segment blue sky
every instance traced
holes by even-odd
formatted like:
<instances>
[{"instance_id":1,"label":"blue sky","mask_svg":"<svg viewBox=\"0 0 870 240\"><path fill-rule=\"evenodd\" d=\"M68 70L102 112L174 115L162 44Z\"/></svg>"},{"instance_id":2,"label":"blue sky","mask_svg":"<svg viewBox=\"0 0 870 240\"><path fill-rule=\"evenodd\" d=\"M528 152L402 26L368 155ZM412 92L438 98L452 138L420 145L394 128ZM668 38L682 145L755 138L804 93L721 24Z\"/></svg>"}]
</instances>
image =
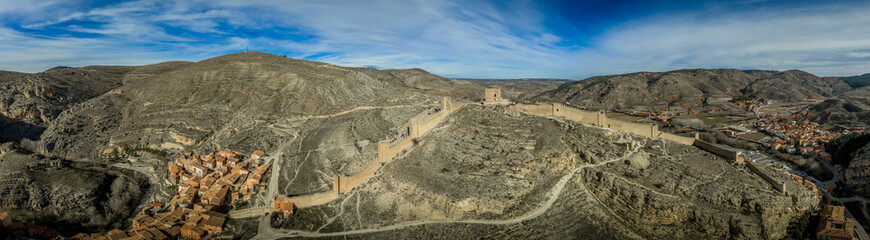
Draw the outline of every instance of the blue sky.
<instances>
[{"instance_id":1,"label":"blue sky","mask_svg":"<svg viewBox=\"0 0 870 240\"><path fill-rule=\"evenodd\" d=\"M0 0L0 69L25 72L38 72L55 66L118 65L141 65L173 60L196 61L249 49L297 58L327 62L344 66L368 66L382 68L422 68L441 76L473 78L518 78L529 77L581 79L589 76L644 71L663 71L687 68L726 68L783 70L800 69L822 76L858 75L870 71L870 1L769 1L759 0L725 1L458 1L432 0L370 1L250 1L227 0L159 1Z\"/></svg>"}]
</instances>

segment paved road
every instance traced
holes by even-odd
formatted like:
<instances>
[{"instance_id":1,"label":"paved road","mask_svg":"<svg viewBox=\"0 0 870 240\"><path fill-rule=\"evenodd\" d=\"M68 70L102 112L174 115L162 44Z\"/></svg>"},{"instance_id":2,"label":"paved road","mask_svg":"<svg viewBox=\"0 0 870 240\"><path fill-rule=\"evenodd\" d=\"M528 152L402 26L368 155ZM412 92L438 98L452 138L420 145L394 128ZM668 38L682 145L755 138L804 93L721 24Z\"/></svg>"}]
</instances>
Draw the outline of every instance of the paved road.
<instances>
[{"instance_id":1,"label":"paved road","mask_svg":"<svg viewBox=\"0 0 870 240\"><path fill-rule=\"evenodd\" d=\"M550 196L547 201L543 203L541 207L520 217L502 220L441 220L413 222L387 226L379 228L325 233L294 230L274 229L268 226L268 220L267 216L261 217L258 235L253 239L275 239L289 237L325 237L372 233L402 229L410 227L431 224L452 223L502 225L515 224L538 217L551 208L553 204L559 197L568 181L578 172L584 168L600 166L614 162L621 161L629 157L642 148L644 144L639 146L635 146L632 150L621 157L594 164L581 166L575 169L561 178L559 182L549 191ZM624 137L632 138L628 134L618 133Z\"/></svg>"},{"instance_id":2,"label":"paved road","mask_svg":"<svg viewBox=\"0 0 870 240\"><path fill-rule=\"evenodd\" d=\"M846 207L845 212L845 216L848 220L852 220L856 225L855 231L860 239L863 240L870 240L870 239L860 224L852 215Z\"/></svg>"}]
</instances>

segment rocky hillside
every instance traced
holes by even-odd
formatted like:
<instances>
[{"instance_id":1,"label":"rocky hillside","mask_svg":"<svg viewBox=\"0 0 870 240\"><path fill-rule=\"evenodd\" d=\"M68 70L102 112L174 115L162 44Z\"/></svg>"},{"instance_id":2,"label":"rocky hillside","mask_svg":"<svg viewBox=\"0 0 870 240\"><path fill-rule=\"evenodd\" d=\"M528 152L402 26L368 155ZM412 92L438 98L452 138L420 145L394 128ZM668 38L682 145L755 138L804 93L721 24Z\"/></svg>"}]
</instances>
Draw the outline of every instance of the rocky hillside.
<instances>
[{"instance_id":1,"label":"rocky hillside","mask_svg":"<svg viewBox=\"0 0 870 240\"><path fill-rule=\"evenodd\" d=\"M848 85L835 78L823 78L798 70L791 70L783 72L750 70L744 71L733 69L692 69L666 72L642 72L618 75L593 77L580 81L567 83L556 89L542 93L534 98L540 100L572 103L572 105L601 108L609 108L618 105L632 106L643 105L694 106L702 104L708 97L721 96L727 97L745 95L752 97L785 101L801 101L808 98L816 98L829 97L851 89Z\"/></svg>"},{"instance_id":2,"label":"rocky hillside","mask_svg":"<svg viewBox=\"0 0 870 240\"><path fill-rule=\"evenodd\" d=\"M346 68L324 63L292 59L264 53L249 52L227 55L194 63L169 63L150 66L146 69L137 68L136 74L126 74L122 86L93 99L73 106L48 127L42 136L43 152L50 155L73 158L132 144L151 144L210 149L230 148L248 151L258 148L269 149L277 143L293 137L282 130L282 125L291 120L307 116L332 114L364 106L381 106L387 104L418 104L428 100L414 97L419 93L430 93L436 96L455 88L472 89L454 84L455 80L438 77L421 70L377 70L365 68Z\"/></svg>"},{"instance_id":3,"label":"rocky hillside","mask_svg":"<svg viewBox=\"0 0 870 240\"><path fill-rule=\"evenodd\" d=\"M504 107L467 105L422 138L418 145L385 166L381 173L352 193L321 207L304 209L291 218L275 218L272 225L297 230L325 233L372 229L431 221L438 222L401 228L397 231L377 231L346 236L350 238L370 239L426 238L436 236L461 236L465 238L503 239L570 238L584 236L595 239L777 239L785 237L787 224L820 201L811 191L782 174L766 169L773 176L786 184L789 197L778 193L761 178L742 167L693 147L613 132L561 120L525 115L509 115ZM327 162L308 154L298 157L306 162ZM283 173L300 182L293 172L294 167ZM299 184L291 188L305 188L305 184ZM327 159L341 156L333 153Z\"/></svg>"},{"instance_id":4,"label":"rocky hillside","mask_svg":"<svg viewBox=\"0 0 870 240\"><path fill-rule=\"evenodd\" d=\"M870 126L870 97L859 97L843 95L829 99L817 104L813 105L808 108L810 112L811 120L831 127L838 126L842 127L861 126Z\"/></svg>"},{"instance_id":5,"label":"rocky hillside","mask_svg":"<svg viewBox=\"0 0 870 240\"><path fill-rule=\"evenodd\" d=\"M573 80L555 79L484 79L464 79L459 81L465 81L479 85L488 88L498 88L502 90L502 96L516 102L523 102L543 92L555 89L564 84L572 81ZM475 95L480 95L479 93Z\"/></svg>"},{"instance_id":6,"label":"rocky hillside","mask_svg":"<svg viewBox=\"0 0 870 240\"><path fill-rule=\"evenodd\" d=\"M24 138L33 139L38 139L43 130L49 126L60 113L72 106L103 94L121 85L123 76L130 71L132 67L113 67L91 66L93 67L76 68L58 67L40 73L30 74L11 72L0 72L0 126L0 142L12 141Z\"/></svg>"},{"instance_id":7,"label":"rocky hillside","mask_svg":"<svg viewBox=\"0 0 870 240\"><path fill-rule=\"evenodd\" d=\"M9 148L9 144L5 144L0 155L0 196L0 211L11 211L17 222L31 222L41 225L56 228L66 235L72 235L79 232L98 232L120 227L132 212L144 192L142 188L148 184L144 178L136 178L134 174L127 173L116 170L84 165L72 166L67 162L56 159L49 159L30 154L20 149Z\"/></svg>"},{"instance_id":8,"label":"rocky hillside","mask_svg":"<svg viewBox=\"0 0 870 240\"><path fill-rule=\"evenodd\" d=\"M840 96L859 97L870 97L870 86L865 86L867 87L856 88L852 90L840 94Z\"/></svg>"},{"instance_id":9,"label":"rocky hillside","mask_svg":"<svg viewBox=\"0 0 870 240\"><path fill-rule=\"evenodd\" d=\"M861 139L851 141L859 141L863 146L856 147L844 155L851 157L850 161L845 165L846 167L843 172L843 180L847 188L862 196L866 197L870 196L870 143L867 143L866 135L862 142Z\"/></svg>"}]
</instances>

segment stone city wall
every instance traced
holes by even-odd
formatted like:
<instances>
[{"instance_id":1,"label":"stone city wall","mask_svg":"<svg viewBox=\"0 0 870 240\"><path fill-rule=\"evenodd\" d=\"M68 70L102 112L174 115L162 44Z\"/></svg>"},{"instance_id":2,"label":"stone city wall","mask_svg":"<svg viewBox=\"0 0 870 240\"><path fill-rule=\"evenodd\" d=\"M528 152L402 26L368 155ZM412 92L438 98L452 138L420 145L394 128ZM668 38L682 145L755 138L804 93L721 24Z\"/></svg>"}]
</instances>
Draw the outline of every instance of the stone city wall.
<instances>
[{"instance_id":1,"label":"stone city wall","mask_svg":"<svg viewBox=\"0 0 870 240\"><path fill-rule=\"evenodd\" d=\"M530 105L518 104L512 107L512 111L523 112L533 115L550 117L551 116L559 116L574 121L612 129L617 131L624 132L647 137L656 137L682 144L695 146L701 149L734 161L740 163L744 163L743 159L739 156L739 152L726 149L697 138L697 133L695 138L685 137L659 131L657 124L645 124L622 121L614 119L607 119L603 111L597 112L587 111L564 106L560 104L542 104ZM750 170L761 177L776 189L784 194L786 193L784 183L777 181L770 176L759 170L752 162L748 164Z\"/></svg>"},{"instance_id":2,"label":"stone city wall","mask_svg":"<svg viewBox=\"0 0 870 240\"><path fill-rule=\"evenodd\" d=\"M390 161L404 150L414 144L414 139L422 136L426 133L433 129L453 112L459 110L464 104L454 104L446 97L441 100L441 110L436 113L420 117L415 117L409 120L409 136L392 145L383 141L378 144L378 157L372 160L366 168L356 174L349 176L338 174L333 176L333 191L327 192L286 198L284 202L291 202L298 208L310 207L328 203L333 200L337 199L340 195L348 192L364 183L374 176L379 169L386 163Z\"/></svg>"},{"instance_id":3,"label":"stone city wall","mask_svg":"<svg viewBox=\"0 0 870 240\"><path fill-rule=\"evenodd\" d=\"M784 195L786 194L785 185L785 183L774 179L770 176L759 169L758 168L753 162L747 162L745 165L754 173L758 175L763 179L773 186L776 190L780 192Z\"/></svg>"},{"instance_id":4,"label":"stone city wall","mask_svg":"<svg viewBox=\"0 0 870 240\"><path fill-rule=\"evenodd\" d=\"M298 208L302 208L316 206L320 205L325 204L338 198L340 196L334 191L328 191L330 192L325 192L307 195L290 197L285 199L285 202L291 202Z\"/></svg>"},{"instance_id":5,"label":"stone city wall","mask_svg":"<svg viewBox=\"0 0 870 240\"><path fill-rule=\"evenodd\" d=\"M658 126L655 124L648 124L628 122L619 120L611 119L606 119L606 127L622 132L630 133L641 136L650 137L656 137L659 135Z\"/></svg>"},{"instance_id":6,"label":"stone city wall","mask_svg":"<svg viewBox=\"0 0 870 240\"><path fill-rule=\"evenodd\" d=\"M617 131L624 132L647 137L656 137L686 145L694 145L713 153L735 161L742 162L737 152L731 151L706 142L696 143L697 138L685 137L659 131L657 124L646 124L629 122L613 119L608 119L603 111L596 112L583 110L565 106L561 104L556 103L554 104L538 104L532 105L518 104L512 108L514 111L525 112L532 115L543 116L557 116L564 117L569 120L585 123L597 126L609 128Z\"/></svg>"},{"instance_id":7,"label":"stone city wall","mask_svg":"<svg viewBox=\"0 0 870 240\"><path fill-rule=\"evenodd\" d=\"M698 139L696 139L693 144L693 145L698 147L702 149L715 154L727 158L725 159L733 160L737 162L743 162L741 158L739 157L739 153L735 151L728 150L717 146L711 143Z\"/></svg>"},{"instance_id":8,"label":"stone city wall","mask_svg":"<svg viewBox=\"0 0 870 240\"><path fill-rule=\"evenodd\" d=\"M679 143L685 145L693 145L695 141L695 139L696 138L679 136L677 135L664 132L660 132L658 136L660 138L671 141Z\"/></svg>"}]
</instances>

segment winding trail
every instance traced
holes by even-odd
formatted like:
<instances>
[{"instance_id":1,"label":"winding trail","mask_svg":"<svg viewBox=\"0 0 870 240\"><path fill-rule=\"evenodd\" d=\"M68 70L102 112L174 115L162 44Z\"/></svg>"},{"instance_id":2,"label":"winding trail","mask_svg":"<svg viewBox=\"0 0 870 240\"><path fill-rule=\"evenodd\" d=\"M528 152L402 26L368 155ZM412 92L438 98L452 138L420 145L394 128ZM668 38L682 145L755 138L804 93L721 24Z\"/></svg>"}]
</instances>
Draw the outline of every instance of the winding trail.
<instances>
[{"instance_id":1,"label":"winding trail","mask_svg":"<svg viewBox=\"0 0 870 240\"><path fill-rule=\"evenodd\" d=\"M636 146L624 155L624 156L594 164L586 165L575 168L569 173L562 177L559 181L549 192L550 195L548 199L540 208L521 216L515 218L500 220L432 220L399 224L377 228L325 233L296 230L273 229L268 226L268 220L264 221L265 216L261 218L258 234L254 239L273 239L291 237L325 237L351 235L372 233L402 229L421 225L458 223L471 224L504 225L515 224L538 217L551 208L562 192L570 179L572 179L576 173L585 168L602 166L611 163L623 160L633 155L646 144L641 144L640 146ZM623 137L631 135L617 132Z\"/></svg>"}]
</instances>

